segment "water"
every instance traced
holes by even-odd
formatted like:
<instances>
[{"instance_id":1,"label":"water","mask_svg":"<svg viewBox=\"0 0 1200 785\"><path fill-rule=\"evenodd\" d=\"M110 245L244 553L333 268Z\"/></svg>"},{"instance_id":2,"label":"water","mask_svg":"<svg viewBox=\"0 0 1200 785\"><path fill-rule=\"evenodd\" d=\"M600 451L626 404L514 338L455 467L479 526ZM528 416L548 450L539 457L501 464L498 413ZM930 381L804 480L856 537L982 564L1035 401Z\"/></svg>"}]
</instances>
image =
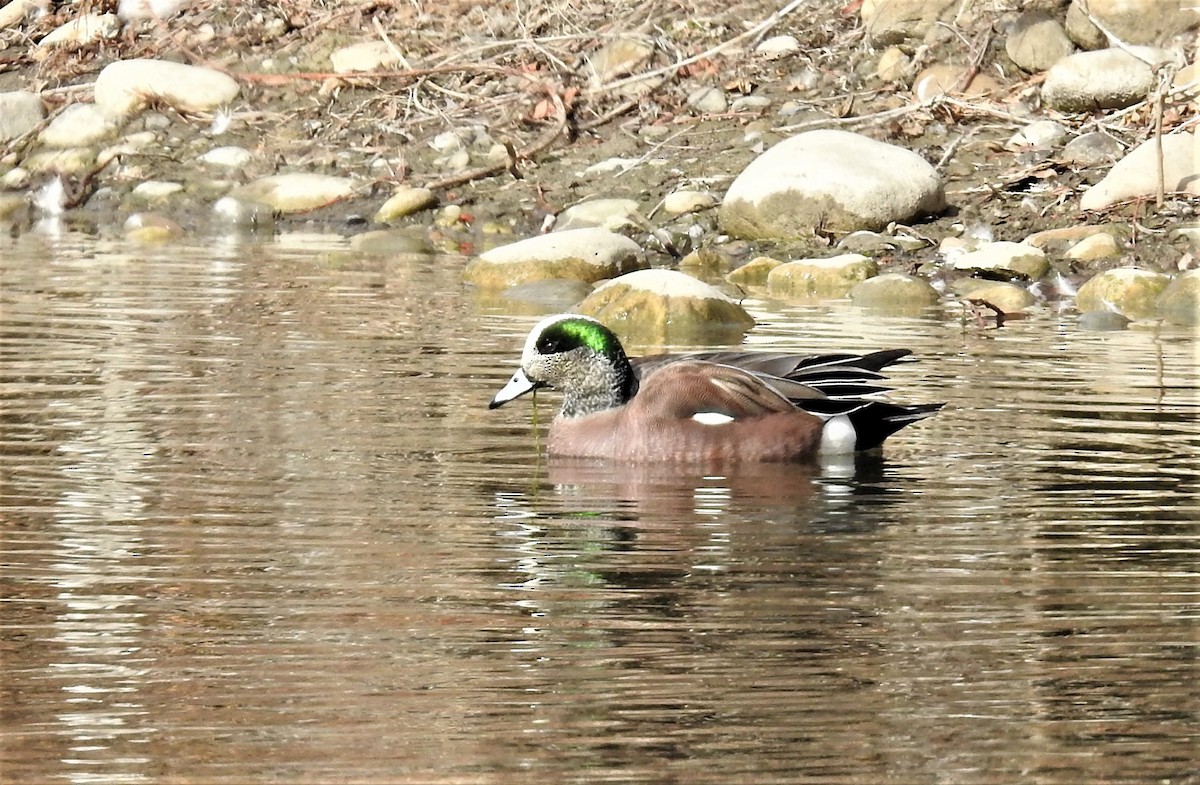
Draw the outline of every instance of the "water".
<instances>
[{"instance_id":1,"label":"water","mask_svg":"<svg viewBox=\"0 0 1200 785\"><path fill-rule=\"evenodd\" d=\"M273 782L1200 783L1200 434L1195 337L1182 329L1143 327L1119 333L1079 333L1070 314L1045 312L994 330L956 320L874 317L849 309L749 301L760 324L747 343L806 351L910 346L921 359L894 372L898 400L950 402L938 416L893 436L883 461L843 468L755 467L724 475L539 461L526 400L490 413L485 404L509 374L534 317L463 291L460 260L380 260L330 252L334 239L293 237L259 246L147 250L73 236L0 240L0 388L2 395L0 774L9 783Z\"/></svg>"}]
</instances>

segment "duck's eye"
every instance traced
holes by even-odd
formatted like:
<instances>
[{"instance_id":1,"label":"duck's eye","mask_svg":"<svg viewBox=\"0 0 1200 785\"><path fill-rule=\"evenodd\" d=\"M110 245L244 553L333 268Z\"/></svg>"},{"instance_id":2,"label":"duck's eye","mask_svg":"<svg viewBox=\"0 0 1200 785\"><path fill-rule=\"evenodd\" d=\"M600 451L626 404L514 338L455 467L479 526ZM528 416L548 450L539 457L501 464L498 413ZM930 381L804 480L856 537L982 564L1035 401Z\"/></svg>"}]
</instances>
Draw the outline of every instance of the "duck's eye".
<instances>
[{"instance_id":1,"label":"duck's eye","mask_svg":"<svg viewBox=\"0 0 1200 785\"><path fill-rule=\"evenodd\" d=\"M579 343L571 337L556 333L552 334L544 334L540 336L536 343L536 348L539 353L544 354L551 354L565 352L577 347Z\"/></svg>"}]
</instances>

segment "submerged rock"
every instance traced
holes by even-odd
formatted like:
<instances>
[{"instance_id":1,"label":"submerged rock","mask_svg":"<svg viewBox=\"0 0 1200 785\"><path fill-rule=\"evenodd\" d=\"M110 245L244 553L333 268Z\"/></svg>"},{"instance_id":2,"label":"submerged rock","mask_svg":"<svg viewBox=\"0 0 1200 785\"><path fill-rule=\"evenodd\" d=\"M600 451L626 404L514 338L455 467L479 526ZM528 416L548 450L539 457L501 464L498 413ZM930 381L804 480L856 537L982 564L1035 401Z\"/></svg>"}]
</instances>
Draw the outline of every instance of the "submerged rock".
<instances>
[{"instance_id":1,"label":"submerged rock","mask_svg":"<svg viewBox=\"0 0 1200 785\"><path fill-rule=\"evenodd\" d=\"M727 340L740 335L755 325L754 319L736 302L714 287L678 271L655 269L629 273L602 284L576 307L579 312L599 319L623 336L637 343L687 343Z\"/></svg>"},{"instance_id":2,"label":"submerged rock","mask_svg":"<svg viewBox=\"0 0 1200 785\"><path fill-rule=\"evenodd\" d=\"M754 258L745 264L731 271L725 276L725 280L733 284L741 286L766 286L770 271L785 263L780 260L769 257L763 256Z\"/></svg>"},{"instance_id":3,"label":"submerged rock","mask_svg":"<svg viewBox=\"0 0 1200 785\"><path fill-rule=\"evenodd\" d=\"M747 239L793 239L811 235L818 227L832 231L877 230L894 221L906 221L916 216L940 211L945 205L942 181L936 170L917 153L852 133L832 130L821 130L799 134L776 145L751 162L734 181L725 197L718 217L723 231Z\"/></svg>"},{"instance_id":4,"label":"submerged rock","mask_svg":"<svg viewBox=\"0 0 1200 785\"><path fill-rule=\"evenodd\" d=\"M1169 322L1182 325L1200 325L1200 268L1185 272L1172 280L1162 292L1156 302L1157 311L1159 316Z\"/></svg>"},{"instance_id":5,"label":"submerged rock","mask_svg":"<svg viewBox=\"0 0 1200 785\"><path fill-rule=\"evenodd\" d=\"M770 270L767 279L768 289L772 295L786 297L845 297L854 286L878 273L878 267L875 261L860 254L850 253L822 259L806 259L784 263Z\"/></svg>"},{"instance_id":6,"label":"submerged rock","mask_svg":"<svg viewBox=\"0 0 1200 785\"><path fill-rule=\"evenodd\" d=\"M489 250L472 260L463 271L466 282L489 288L504 288L546 279L564 279L592 282L616 276L645 266L640 246L630 238L599 228L583 228L533 237Z\"/></svg>"},{"instance_id":7,"label":"submerged rock","mask_svg":"<svg viewBox=\"0 0 1200 785\"><path fill-rule=\"evenodd\" d=\"M1163 274L1135 267L1123 267L1107 270L1095 276L1081 286L1076 297L1076 307L1080 312L1097 311L1113 311L1132 319L1150 318L1156 314L1158 297L1168 286L1170 278Z\"/></svg>"},{"instance_id":8,"label":"submerged rock","mask_svg":"<svg viewBox=\"0 0 1200 785\"><path fill-rule=\"evenodd\" d=\"M854 305L875 310L906 312L914 312L938 303L941 296L925 278L903 273L885 273L867 279L853 287L848 294Z\"/></svg>"}]
</instances>

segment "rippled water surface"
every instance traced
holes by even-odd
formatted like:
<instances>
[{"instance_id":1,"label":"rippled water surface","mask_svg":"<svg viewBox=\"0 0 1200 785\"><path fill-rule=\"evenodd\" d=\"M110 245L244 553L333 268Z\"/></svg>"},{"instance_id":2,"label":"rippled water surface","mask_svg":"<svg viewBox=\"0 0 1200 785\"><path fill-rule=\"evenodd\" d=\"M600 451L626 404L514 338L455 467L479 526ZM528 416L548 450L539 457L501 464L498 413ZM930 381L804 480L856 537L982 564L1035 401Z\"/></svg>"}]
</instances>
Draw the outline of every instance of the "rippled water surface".
<instances>
[{"instance_id":1,"label":"rippled water surface","mask_svg":"<svg viewBox=\"0 0 1200 785\"><path fill-rule=\"evenodd\" d=\"M812 308L749 300L759 324L747 343L803 351L910 346L920 358L893 373L898 399L950 402L941 414L892 438L882 461L842 468L758 467L721 475L540 461L526 400L490 413L485 404L510 373L534 314L462 291L459 260L382 260L329 251L336 243L295 237L257 247L138 250L90 239L0 239L0 381L2 416L0 778L9 783L523 782L1200 783L1200 441L1195 336L1175 327L1083 334L1069 313L1043 313L997 330L950 318L873 317L840 305ZM551 417L553 396L542 396L540 420Z\"/></svg>"}]
</instances>

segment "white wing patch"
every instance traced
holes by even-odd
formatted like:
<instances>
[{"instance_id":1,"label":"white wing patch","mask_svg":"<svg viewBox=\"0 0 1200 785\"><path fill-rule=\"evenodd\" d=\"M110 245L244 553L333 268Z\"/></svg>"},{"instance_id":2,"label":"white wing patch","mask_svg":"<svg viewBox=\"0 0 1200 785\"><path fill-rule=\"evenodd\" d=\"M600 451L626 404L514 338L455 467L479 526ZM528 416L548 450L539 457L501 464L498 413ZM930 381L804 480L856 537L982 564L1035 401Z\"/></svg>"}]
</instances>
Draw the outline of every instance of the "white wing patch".
<instances>
[{"instance_id":1,"label":"white wing patch","mask_svg":"<svg viewBox=\"0 0 1200 785\"><path fill-rule=\"evenodd\" d=\"M734 417L723 413L715 412L697 412L691 418L700 424L713 426L725 424L733 421Z\"/></svg>"}]
</instances>

